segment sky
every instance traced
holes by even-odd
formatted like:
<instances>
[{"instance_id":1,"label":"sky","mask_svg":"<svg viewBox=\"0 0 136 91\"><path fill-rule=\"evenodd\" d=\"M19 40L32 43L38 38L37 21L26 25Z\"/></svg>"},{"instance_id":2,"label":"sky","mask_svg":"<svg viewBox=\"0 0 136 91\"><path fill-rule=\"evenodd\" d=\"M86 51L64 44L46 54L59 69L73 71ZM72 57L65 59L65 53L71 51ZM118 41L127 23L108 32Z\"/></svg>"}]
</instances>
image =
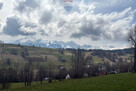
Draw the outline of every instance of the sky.
<instances>
[{"instance_id":1,"label":"sky","mask_svg":"<svg viewBox=\"0 0 136 91\"><path fill-rule=\"evenodd\" d=\"M0 40L5 41L3 42L9 43L16 40L27 37L33 38L34 37L38 39L47 40L51 41L54 40L67 42L68 41L73 41L78 44L80 45L84 45L84 44L88 45L95 46L98 48L107 49L117 49L129 47L131 46L127 41L127 35L130 30L134 25L136 22L136 0L72 0L72 7L71 11L67 12L64 8L64 1L66 0L0 0Z\"/></svg>"}]
</instances>

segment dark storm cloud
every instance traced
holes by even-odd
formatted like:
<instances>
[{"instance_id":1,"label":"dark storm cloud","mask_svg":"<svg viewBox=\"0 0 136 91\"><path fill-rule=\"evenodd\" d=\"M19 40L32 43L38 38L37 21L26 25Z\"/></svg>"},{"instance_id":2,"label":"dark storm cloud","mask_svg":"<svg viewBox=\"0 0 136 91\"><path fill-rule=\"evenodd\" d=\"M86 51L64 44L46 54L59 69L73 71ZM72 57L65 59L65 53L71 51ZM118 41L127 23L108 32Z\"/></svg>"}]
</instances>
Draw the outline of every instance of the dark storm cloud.
<instances>
[{"instance_id":1,"label":"dark storm cloud","mask_svg":"<svg viewBox=\"0 0 136 91\"><path fill-rule=\"evenodd\" d=\"M102 18L98 18L94 20L84 20L82 24L81 23L81 28L80 26L78 30L80 31L72 33L71 36L73 38L77 38L79 39L83 37L87 37L91 39L92 40L103 40L101 39L107 40L120 41L125 40L125 39L127 35L127 33L123 33L123 31L127 31L127 29L124 29L121 24L117 24L119 25L113 28L110 27L115 24L116 24L116 21L115 21L110 24L109 25L109 21L105 20Z\"/></svg>"},{"instance_id":2,"label":"dark storm cloud","mask_svg":"<svg viewBox=\"0 0 136 91\"><path fill-rule=\"evenodd\" d=\"M77 33L73 33L71 36L71 37L76 38L80 38L86 36L87 37L91 37L92 40L98 40L100 37L102 33L101 28L101 27L96 25L91 22L86 23L88 24L83 24L80 28L79 30L81 31Z\"/></svg>"},{"instance_id":3,"label":"dark storm cloud","mask_svg":"<svg viewBox=\"0 0 136 91\"><path fill-rule=\"evenodd\" d=\"M39 4L40 0L38 3L38 0L24 0L26 1L21 1L16 8L20 13L21 11L21 13L26 11L27 10L32 10L39 7L40 6L40 2Z\"/></svg>"},{"instance_id":4,"label":"dark storm cloud","mask_svg":"<svg viewBox=\"0 0 136 91\"><path fill-rule=\"evenodd\" d=\"M2 9L3 5L2 1L1 3L0 1L0 9Z\"/></svg>"},{"instance_id":5,"label":"dark storm cloud","mask_svg":"<svg viewBox=\"0 0 136 91\"><path fill-rule=\"evenodd\" d=\"M25 36L32 35L36 34L34 32L32 33L25 32L20 30L21 26L22 26L17 18L13 17L9 17L11 18L7 18L6 24L3 29L3 33L8 35L13 36L24 35Z\"/></svg>"},{"instance_id":6,"label":"dark storm cloud","mask_svg":"<svg viewBox=\"0 0 136 91\"><path fill-rule=\"evenodd\" d=\"M62 19L61 18L57 25L59 28L64 26L66 23L66 21Z\"/></svg>"},{"instance_id":7,"label":"dark storm cloud","mask_svg":"<svg viewBox=\"0 0 136 91\"><path fill-rule=\"evenodd\" d=\"M43 36L49 36L44 30L40 30L40 34Z\"/></svg>"},{"instance_id":8,"label":"dark storm cloud","mask_svg":"<svg viewBox=\"0 0 136 91\"><path fill-rule=\"evenodd\" d=\"M71 35L72 38L79 38L80 39L82 37L87 37L91 39L92 40L99 40L103 39L110 40L120 40L118 41L122 40L125 40L126 34L124 34L122 33L122 29L120 28L114 30L110 32L110 34L107 32L111 29L106 28L108 29L103 29L104 26L106 26L106 22L104 25L103 23L99 24L87 23L89 24L83 25L79 28L79 32L76 32Z\"/></svg>"},{"instance_id":9,"label":"dark storm cloud","mask_svg":"<svg viewBox=\"0 0 136 91\"><path fill-rule=\"evenodd\" d=\"M51 21L52 17L52 15L51 11L44 11L39 21L41 24L47 24Z\"/></svg>"}]
</instances>

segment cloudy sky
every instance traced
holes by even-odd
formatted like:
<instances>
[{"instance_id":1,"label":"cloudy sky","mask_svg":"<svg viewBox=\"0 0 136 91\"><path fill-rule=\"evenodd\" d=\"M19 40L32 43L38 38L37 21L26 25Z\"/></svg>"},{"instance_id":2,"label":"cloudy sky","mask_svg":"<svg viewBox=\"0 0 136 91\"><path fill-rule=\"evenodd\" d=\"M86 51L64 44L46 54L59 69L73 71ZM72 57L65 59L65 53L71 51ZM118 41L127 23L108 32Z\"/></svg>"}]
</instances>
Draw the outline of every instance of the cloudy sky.
<instances>
[{"instance_id":1,"label":"cloudy sky","mask_svg":"<svg viewBox=\"0 0 136 91\"><path fill-rule=\"evenodd\" d=\"M23 38L28 37L32 38L30 37L40 38L44 40L51 40L49 41L55 40L67 42L68 41L73 41L81 45L85 44L98 47L99 48L107 49L110 48L123 48L131 46L126 41L127 34L130 29L136 22L136 0L72 0L73 7L71 11L67 12L64 8L64 1L66 0L0 0L0 40L2 40L7 43L13 41Z\"/></svg>"}]
</instances>

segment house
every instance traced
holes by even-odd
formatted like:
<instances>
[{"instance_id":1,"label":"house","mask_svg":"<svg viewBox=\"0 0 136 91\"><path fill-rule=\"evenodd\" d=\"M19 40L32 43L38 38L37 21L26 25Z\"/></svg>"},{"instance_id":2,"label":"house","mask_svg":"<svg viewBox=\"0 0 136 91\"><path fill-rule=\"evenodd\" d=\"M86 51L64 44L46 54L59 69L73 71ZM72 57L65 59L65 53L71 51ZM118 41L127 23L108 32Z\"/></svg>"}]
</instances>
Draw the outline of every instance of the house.
<instances>
[{"instance_id":1,"label":"house","mask_svg":"<svg viewBox=\"0 0 136 91\"><path fill-rule=\"evenodd\" d=\"M45 82L46 81L50 79L47 77L44 78Z\"/></svg>"},{"instance_id":2,"label":"house","mask_svg":"<svg viewBox=\"0 0 136 91\"><path fill-rule=\"evenodd\" d=\"M66 79L71 79L70 75L68 74L67 73Z\"/></svg>"},{"instance_id":3,"label":"house","mask_svg":"<svg viewBox=\"0 0 136 91\"><path fill-rule=\"evenodd\" d=\"M99 75L102 75L100 76L105 75L107 74L107 72L106 67L100 67L99 70Z\"/></svg>"},{"instance_id":4,"label":"house","mask_svg":"<svg viewBox=\"0 0 136 91\"><path fill-rule=\"evenodd\" d=\"M88 77L90 76L86 73L84 73L83 75L84 77Z\"/></svg>"},{"instance_id":5,"label":"house","mask_svg":"<svg viewBox=\"0 0 136 91\"><path fill-rule=\"evenodd\" d=\"M110 74L117 74L117 71L110 71Z\"/></svg>"}]
</instances>

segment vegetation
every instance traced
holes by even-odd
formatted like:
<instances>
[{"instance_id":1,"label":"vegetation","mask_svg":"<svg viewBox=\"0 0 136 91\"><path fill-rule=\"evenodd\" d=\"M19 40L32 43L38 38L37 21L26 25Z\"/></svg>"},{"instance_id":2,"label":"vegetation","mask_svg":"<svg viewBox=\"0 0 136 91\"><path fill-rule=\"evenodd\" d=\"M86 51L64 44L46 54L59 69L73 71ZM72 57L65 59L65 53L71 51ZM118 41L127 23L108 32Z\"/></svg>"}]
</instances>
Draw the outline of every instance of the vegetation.
<instances>
[{"instance_id":1,"label":"vegetation","mask_svg":"<svg viewBox=\"0 0 136 91\"><path fill-rule=\"evenodd\" d=\"M24 46L20 45L0 44L1 55L0 60L0 74L0 79L1 89L7 89L12 88L12 83L18 82L18 84L24 83L25 88L22 89L26 89L35 86L32 84L37 83L34 85L38 86L39 80L41 84L44 84L44 80L48 80L48 83L57 84L53 82L55 81L63 81L66 77L66 75L70 75L71 80L72 79L76 79L86 77L91 77L104 75L112 73L119 73L132 72L133 64L133 59L132 55L133 53L131 49L119 50L114 51L102 50L96 50L68 49L55 49L43 48L32 46Z\"/></svg>"},{"instance_id":2,"label":"vegetation","mask_svg":"<svg viewBox=\"0 0 136 91\"><path fill-rule=\"evenodd\" d=\"M99 77L87 78L72 80L64 80L60 82L55 82L54 80L54 82L50 84L45 81L41 84L33 83L32 86L28 87L23 87L25 86L21 83L15 83L11 84L11 89L7 90L10 91L136 91L136 85L135 87L136 83L135 84L136 80L136 74L125 73L127 74L122 74L108 75ZM6 90L1 90L4 91L8 91Z\"/></svg>"},{"instance_id":3,"label":"vegetation","mask_svg":"<svg viewBox=\"0 0 136 91\"><path fill-rule=\"evenodd\" d=\"M131 30L129 33L128 38L128 39L131 43L134 48L134 71L136 74L136 24Z\"/></svg>"}]
</instances>

